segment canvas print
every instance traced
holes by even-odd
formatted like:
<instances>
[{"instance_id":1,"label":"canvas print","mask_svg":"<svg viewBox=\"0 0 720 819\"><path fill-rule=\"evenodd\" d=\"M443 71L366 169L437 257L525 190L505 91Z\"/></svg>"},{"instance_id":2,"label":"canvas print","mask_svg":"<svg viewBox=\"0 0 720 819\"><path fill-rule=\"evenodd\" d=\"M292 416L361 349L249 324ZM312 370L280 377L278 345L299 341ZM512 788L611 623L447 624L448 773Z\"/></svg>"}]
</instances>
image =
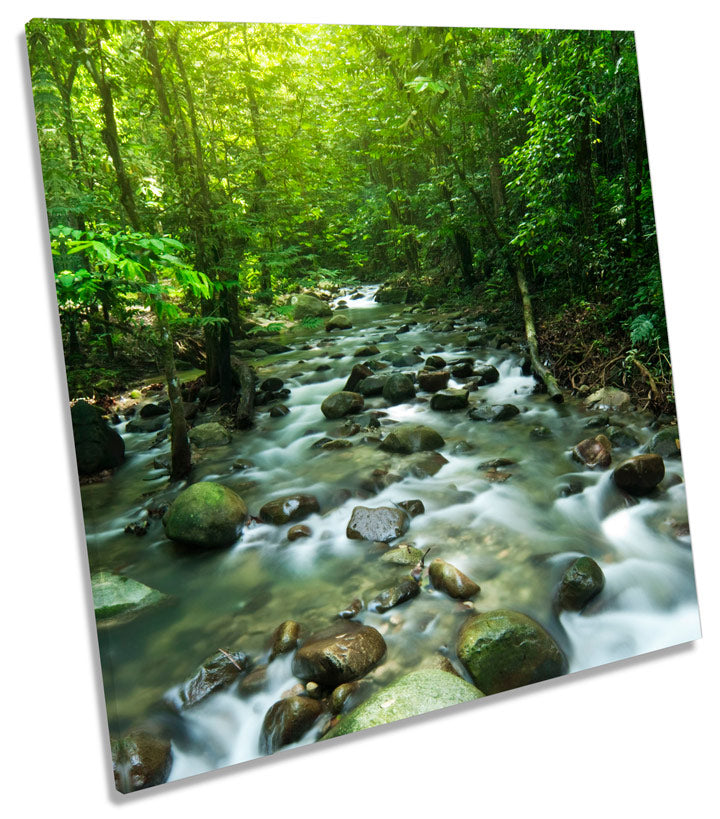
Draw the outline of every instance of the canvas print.
<instances>
[{"instance_id":1,"label":"canvas print","mask_svg":"<svg viewBox=\"0 0 720 819\"><path fill-rule=\"evenodd\" d=\"M126 793L316 742L318 753L343 753L337 737L461 703L492 708L491 695L698 638L700 630L635 47L632 32L192 22L34 19L26 30L73 432L116 786Z\"/></svg>"}]
</instances>

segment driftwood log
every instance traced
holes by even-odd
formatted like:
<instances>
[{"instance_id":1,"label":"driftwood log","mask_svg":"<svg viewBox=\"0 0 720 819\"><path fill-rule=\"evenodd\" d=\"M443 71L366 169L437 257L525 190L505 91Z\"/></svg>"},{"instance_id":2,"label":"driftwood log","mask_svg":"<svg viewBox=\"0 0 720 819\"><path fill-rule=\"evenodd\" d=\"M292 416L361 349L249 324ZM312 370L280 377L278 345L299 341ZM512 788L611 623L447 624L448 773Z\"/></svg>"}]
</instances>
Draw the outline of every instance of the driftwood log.
<instances>
[{"instance_id":1,"label":"driftwood log","mask_svg":"<svg viewBox=\"0 0 720 819\"><path fill-rule=\"evenodd\" d=\"M549 396L554 403L563 403L564 396L555 378L539 358L535 327L530 296L525 276L520 263L516 267L517 283L522 299L526 335L532 367L537 377L541 379L545 385Z\"/></svg>"}]
</instances>

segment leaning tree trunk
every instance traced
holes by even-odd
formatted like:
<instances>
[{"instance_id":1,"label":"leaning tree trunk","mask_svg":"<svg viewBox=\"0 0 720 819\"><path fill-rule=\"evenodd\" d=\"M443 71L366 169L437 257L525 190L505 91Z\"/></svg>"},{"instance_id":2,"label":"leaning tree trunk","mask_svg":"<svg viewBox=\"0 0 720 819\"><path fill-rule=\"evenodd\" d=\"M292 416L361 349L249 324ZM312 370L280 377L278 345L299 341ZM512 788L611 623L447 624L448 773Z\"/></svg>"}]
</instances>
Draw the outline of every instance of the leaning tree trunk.
<instances>
[{"instance_id":1,"label":"leaning tree trunk","mask_svg":"<svg viewBox=\"0 0 720 819\"><path fill-rule=\"evenodd\" d=\"M540 360L538 351L535 327L531 301L526 279L520 263L516 263L516 275L518 287L522 297L523 310L526 334L532 366L535 373L543 382L552 401L556 403L562 403L564 398L555 378Z\"/></svg>"},{"instance_id":2,"label":"leaning tree trunk","mask_svg":"<svg viewBox=\"0 0 720 819\"><path fill-rule=\"evenodd\" d=\"M235 428L240 429L247 429L253 426L255 390L255 376L253 371L246 363L241 363L238 369L238 374L240 382L240 394L235 419Z\"/></svg>"}]
</instances>

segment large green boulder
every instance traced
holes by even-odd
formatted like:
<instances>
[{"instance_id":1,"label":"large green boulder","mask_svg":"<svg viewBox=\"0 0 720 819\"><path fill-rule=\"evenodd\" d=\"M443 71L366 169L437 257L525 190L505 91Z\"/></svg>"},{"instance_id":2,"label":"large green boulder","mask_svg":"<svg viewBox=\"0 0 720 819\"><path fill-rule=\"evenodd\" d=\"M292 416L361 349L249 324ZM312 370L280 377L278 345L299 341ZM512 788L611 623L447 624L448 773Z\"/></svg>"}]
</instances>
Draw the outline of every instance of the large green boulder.
<instances>
[{"instance_id":1,"label":"large green boulder","mask_svg":"<svg viewBox=\"0 0 720 819\"><path fill-rule=\"evenodd\" d=\"M340 720L338 724L325 735L324 739L331 738L393 722L410 717L477 699L483 696L482 692L466 681L449 672L435 669L424 669L409 673L383 688Z\"/></svg>"},{"instance_id":2,"label":"large green boulder","mask_svg":"<svg viewBox=\"0 0 720 819\"><path fill-rule=\"evenodd\" d=\"M386 451L404 454L410 454L423 451L435 450L444 446L445 442L441 435L431 428L423 425L402 424L394 427L382 442L379 447Z\"/></svg>"},{"instance_id":3,"label":"large green boulder","mask_svg":"<svg viewBox=\"0 0 720 819\"><path fill-rule=\"evenodd\" d=\"M469 618L460 630L456 648L458 657L478 687L486 694L491 694L559 676L567 672L568 666L566 658L552 637L539 623L522 613L509 610L495 610Z\"/></svg>"},{"instance_id":4,"label":"large green boulder","mask_svg":"<svg viewBox=\"0 0 720 819\"><path fill-rule=\"evenodd\" d=\"M294 309L293 316L295 320L300 320L307 317L327 317L332 316L332 311L328 304L316 297L308 294L299 294L293 298Z\"/></svg>"},{"instance_id":5,"label":"large green boulder","mask_svg":"<svg viewBox=\"0 0 720 819\"><path fill-rule=\"evenodd\" d=\"M101 409L84 401L78 401L71 409L71 416L78 472L82 475L91 475L100 471L117 467L123 462L125 447L122 437L106 423Z\"/></svg>"},{"instance_id":6,"label":"large green boulder","mask_svg":"<svg viewBox=\"0 0 720 819\"><path fill-rule=\"evenodd\" d=\"M226 445L231 442L231 435L222 425L216 422L210 422L198 425L190 430L188 434L190 442L199 448L206 448Z\"/></svg>"},{"instance_id":7,"label":"large green boulder","mask_svg":"<svg viewBox=\"0 0 720 819\"><path fill-rule=\"evenodd\" d=\"M94 604L95 617L99 621L107 620L121 616L125 618L142 610L155 605L167 599L166 595L137 581L125 576L115 574L111 572L99 572L91 576L91 585Z\"/></svg>"},{"instance_id":8,"label":"large green boulder","mask_svg":"<svg viewBox=\"0 0 720 819\"><path fill-rule=\"evenodd\" d=\"M231 489L221 484L207 481L195 484L182 491L171 505L163 518L166 536L170 539L184 545L204 549L220 548L228 546L236 541L241 532L248 514L247 506L241 497Z\"/></svg>"}]
</instances>

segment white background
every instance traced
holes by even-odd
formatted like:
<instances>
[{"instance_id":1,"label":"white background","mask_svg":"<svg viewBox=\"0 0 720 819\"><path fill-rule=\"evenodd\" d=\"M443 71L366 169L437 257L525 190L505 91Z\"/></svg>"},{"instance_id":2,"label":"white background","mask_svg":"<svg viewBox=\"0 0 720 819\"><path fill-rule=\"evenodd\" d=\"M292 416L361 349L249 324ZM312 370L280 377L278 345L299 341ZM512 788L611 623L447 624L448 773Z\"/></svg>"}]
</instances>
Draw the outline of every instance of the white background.
<instances>
[{"instance_id":1,"label":"white background","mask_svg":"<svg viewBox=\"0 0 720 819\"><path fill-rule=\"evenodd\" d=\"M718 592L718 295L718 31L710 2L554 2L364 2L353 6L327 2L123 2L39 1L5 8L2 49L2 211L2 421L0 435L4 479L1 553L3 650L0 803L9 816L64 815L101 817L290 815L296 817L382 815L425 816L439 811L457 817L615 816L700 817L716 815ZM704 638L696 643L492 698L480 704L421 718L406 723L126 797L116 795L111 783L107 732L90 600L55 301L51 278L23 28L30 16L64 16L305 22L396 23L531 27L635 29L636 33L677 395Z\"/></svg>"}]
</instances>

